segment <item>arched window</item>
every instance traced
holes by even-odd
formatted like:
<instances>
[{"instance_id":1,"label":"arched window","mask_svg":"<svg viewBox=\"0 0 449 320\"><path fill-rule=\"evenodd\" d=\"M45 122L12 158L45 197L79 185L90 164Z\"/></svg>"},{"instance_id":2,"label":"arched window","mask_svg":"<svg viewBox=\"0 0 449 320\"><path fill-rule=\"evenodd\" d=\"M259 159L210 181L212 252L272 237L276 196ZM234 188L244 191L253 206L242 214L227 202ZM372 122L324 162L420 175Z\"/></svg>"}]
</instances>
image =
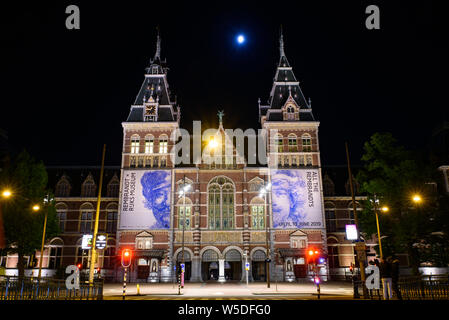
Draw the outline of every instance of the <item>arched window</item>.
<instances>
[{"instance_id":1,"label":"arched window","mask_svg":"<svg viewBox=\"0 0 449 320\"><path fill-rule=\"evenodd\" d=\"M307 134L303 134L301 138L302 140L302 146L303 152L308 152L312 151L311 138L311 136L310 135L306 133Z\"/></svg>"},{"instance_id":2,"label":"arched window","mask_svg":"<svg viewBox=\"0 0 449 320\"><path fill-rule=\"evenodd\" d=\"M48 268L51 269L56 269L60 267L61 266L62 256L62 252L64 244L62 240L58 238L55 238L50 242L49 247L49 253Z\"/></svg>"},{"instance_id":3,"label":"arched window","mask_svg":"<svg viewBox=\"0 0 449 320\"><path fill-rule=\"evenodd\" d=\"M96 187L94 180L91 174L89 172L89 174L85 180L82 185L81 196L84 197L95 197Z\"/></svg>"},{"instance_id":4,"label":"arched window","mask_svg":"<svg viewBox=\"0 0 449 320\"><path fill-rule=\"evenodd\" d=\"M352 201L351 201L348 206L348 215L347 215L345 220L345 224L355 224L355 220L353 206ZM362 209L361 205L356 201L356 208L357 212L361 211Z\"/></svg>"},{"instance_id":5,"label":"arched window","mask_svg":"<svg viewBox=\"0 0 449 320\"><path fill-rule=\"evenodd\" d=\"M289 151L292 152L297 152L297 137L294 133L288 135L288 141Z\"/></svg>"},{"instance_id":6,"label":"arched window","mask_svg":"<svg viewBox=\"0 0 449 320\"><path fill-rule=\"evenodd\" d=\"M326 202L325 205L325 211L326 227L326 231L329 232L335 232L337 231L336 226L336 221L337 223L336 216L336 209L334 204L330 202Z\"/></svg>"},{"instance_id":7,"label":"arched window","mask_svg":"<svg viewBox=\"0 0 449 320\"><path fill-rule=\"evenodd\" d=\"M232 229L234 226L234 186L231 180L225 177L216 177L209 183L208 192L209 199L208 203L209 207L209 229Z\"/></svg>"},{"instance_id":8,"label":"arched window","mask_svg":"<svg viewBox=\"0 0 449 320\"><path fill-rule=\"evenodd\" d=\"M254 229L264 229L265 227L265 204L264 200L258 197L256 197L251 200L250 208L251 206L251 228Z\"/></svg>"},{"instance_id":9,"label":"arched window","mask_svg":"<svg viewBox=\"0 0 449 320\"><path fill-rule=\"evenodd\" d=\"M185 230L190 230L191 228L191 220L192 214L191 216L192 210L192 202L189 198L185 197L182 197L178 202L178 227L179 229L183 229L184 220L185 218Z\"/></svg>"},{"instance_id":10,"label":"arched window","mask_svg":"<svg viewBox=\"0 0 449 320\"><path fill-rule=\"evenodd\" d=\"M159 153L164 154L166 154L168 150L168 139L167 135L164 134L159 137Z\"/></svg>"},{"instance_id":11,"label":"arched window","mask_svg":"<svg viewBox=\"0 0 449 320\"><path fill-rule=\"evenodd\" d=\"M276 134L274 141L275 143L275 147L278 153L279 152L283 152L283 138L281 134Z\"/></svg>"},{"instance_id":12,"label":"arched window","mask_svg":"<svg viewBox=\"0 0 449 320\"><path fill-rule=\"evenodd\" d=\"M107 246L105 250L104 249L103 268L110 269L114 269L115 265L116 258L115 255L115 240L111 239L108 239L107 242Z\"/></svg>"},{"instance_id":13,"label":"arched window","mask_svg":"<svg viewBox=\"0 0 449 320\"><path fill-rule=\"evenodd\" d=\"M58 182L55 189L55 196L58 197L67 197L71 194L70 193L71 186L66 176L64 175L63 175Z\"/></svg>"},{"instance_id":14,"label":"arched window","mask_svg":"<svg viewBox=\"0 0 449 320\"><path fill-rule=\"evenodd\" d=\"M113 203L112 203L107 206L106 219L106 232L108 233L115 234L117 230L118 208L117 204Z\"/></svg>"},{"instance_id":15,"label":"arched window","mask_svg":"<svg viewBox=\"0 0 449 320\"><path fill-rule=\"evenodd\" d=\"M295 120L295 110L294 106L290 105L286 108L286 120Z\"/></svg>"},{"instance_id":16,"label":"arched window","mask_svg":"<svg viewBox=\"0 0 449 320\"><path fill-rule=\"evenodd\" d=\"M151 135L147 135L145 138L145 153L148 154L152 154L154 151L154 137Z\"/></svg>"},{"instance_id":17,"label":"arched window","mask_svg":"<svg viewBox=\"0 0 449 320\"><path fill-rule=\"evenodd\" d=\"M94 217L94 209L91 203L86 203L81 206L80 211L80 225L79 229L80 233L89 233L93 230L93 225L92 221Z\"/></svg>"},{"instance_id":18,"label":"arched window","mask_svg":"<svg viewBox=\"0 0 449 320\"><path fill-rule=\"evenodd\" d=\"M56 207L58 221L59 225L59 229L61 233L64 233L67 219L67 215L68 209L67 205L63 203L57 203L55 207Z\"/></svg>"},{"instance_id":19,"label":"arched window","mask_svg":"<svg viewBox=\"0 0 449 320\"><path fill-rule=\"evenodd\" d=\"M113 176L108 184L107 189L107 196L110 197L118 197L119 193L119 180L116 174L113 175L115 176Z\"/></svg>"},{"instance_id":20,"label":"arched window","mask_svg":"<svg viewBox=\"0 0 449 320\"><path fill-rule=\"evenodd\" d=\"M335 186L333 182L327 174L326 174L323 179L323 192L325 196L334 196L335 194Z\"/></svg>"},{"instance_id":21,"label":"arched window","mask_svg":"<svg viewBox=\"0 0 449 320\"><path fill-rule=\"evenodd\" d=\"M131 153L135 153L133 154L139 153L139 151L140 137L137 135L133 135L131 138Z\"/></svg>"},{"instance_id":22,"label":"arched window","mask_svg":"<svg viewBox=\"0 0 449 320\"><path fill-rule=\"evenodd\" d=\"M328 258L329 268L331 269L340 267L338 250L339 246L338 241L334 238L329 238L327 242L328 244Z\"/></svg>"}]
</instances>

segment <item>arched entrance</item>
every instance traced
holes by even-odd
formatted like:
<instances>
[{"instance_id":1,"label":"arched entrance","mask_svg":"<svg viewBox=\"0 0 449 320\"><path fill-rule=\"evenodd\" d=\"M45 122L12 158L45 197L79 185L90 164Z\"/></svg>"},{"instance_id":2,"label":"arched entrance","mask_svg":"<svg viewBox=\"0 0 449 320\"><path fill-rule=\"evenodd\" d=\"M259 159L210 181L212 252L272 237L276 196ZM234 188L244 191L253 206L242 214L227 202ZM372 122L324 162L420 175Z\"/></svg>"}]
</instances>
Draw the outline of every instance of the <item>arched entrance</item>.
<instances>
[{"instance_id":1,"label":"arched entrance","mask_svg":"<svg viewBox=\"0 0 449 320\"><path fill-rule=\"evenodd\" d=\"M185 267L184 280L186 281L190 280L191 274L191 257L189 252L185 250L184 251L184 259ZM181 269L182 257L183 252L181 251L180 251L177 256L176 263L176 270L180 272Z\"/></svg>"},{"instance_id":2,"label":"arched entrance","mask_svg":"<svg viewBox=\"0 0 449 320\"><path fill-rule=\"evenodd\" d=\"M203 253L202 258L202 263L201 267L202 277L203 281L214 280L218 280L219 274L219 269L218 254L214 250L208 249Z\"/></svg>"},{"instance_id":3,"label":"arched entrance","mask_svg":"<svg viewBox=\"0 0 449 320\"><path fill-rule=\"evenodd\" d=\"M252 258L252 275L254 280L257 281L265 281L266 279L266 256L264 251L260 250L257 250L253 253Z\"/></svg>"},{"instance_id":4,"label":"arched entrance","mask_svg":"<svg viewBox=\"0 0 449 320\"><path fill-rule=\"evenodd\" d=\"M235 249L230 249L225 255L225 279L228 280L241 280L241 272L242 268L241 255L239 251Z\"/></svg>"}]
</instances>

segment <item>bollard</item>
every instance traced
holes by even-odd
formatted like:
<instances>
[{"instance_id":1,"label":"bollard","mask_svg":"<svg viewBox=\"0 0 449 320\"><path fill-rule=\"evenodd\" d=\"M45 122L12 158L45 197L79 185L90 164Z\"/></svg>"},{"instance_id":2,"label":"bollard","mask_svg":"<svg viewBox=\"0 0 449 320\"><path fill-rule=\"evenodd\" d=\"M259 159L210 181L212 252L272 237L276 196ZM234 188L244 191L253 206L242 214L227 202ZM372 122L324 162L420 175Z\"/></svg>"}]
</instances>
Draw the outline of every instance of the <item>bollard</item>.
<instances>
[{"instance_id":1,"label":"bollard","mask_svg":"<svg viewBox=\"0 0 449 320\"><path fill-rule=\"evenodd\" d=\"M140 295L140 287L138 283L137 286L137 295Z\"/></svg>"}]
</instances>

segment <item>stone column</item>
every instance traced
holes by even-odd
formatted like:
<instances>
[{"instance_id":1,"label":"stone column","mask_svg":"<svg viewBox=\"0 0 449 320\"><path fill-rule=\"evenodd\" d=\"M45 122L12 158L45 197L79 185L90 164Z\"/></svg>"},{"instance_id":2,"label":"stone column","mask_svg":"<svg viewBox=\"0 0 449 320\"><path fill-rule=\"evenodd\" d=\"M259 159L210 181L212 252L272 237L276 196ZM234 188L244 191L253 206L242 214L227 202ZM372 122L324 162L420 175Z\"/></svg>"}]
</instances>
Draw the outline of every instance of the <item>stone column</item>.
<instances>
[{"instance_id":1,"label":"stone column","mask_svg":"<svg viewBox=\"0 0 449 320\"><path fill-rule=\"evenodd\" d=\"M196 255L193 258L191 261L191 275L190 282L200 282L201 280L201 262L200 257Z\"/></svg>"},{"instance_id":2,"label":"stone column","mask_svg":"<svg viewBox=\"0 0 449 320\"><path fill-rule=\"evenodd\" d=\"M219 277L218 281L221 282L225 282L225 259L219 259Z\"/></svg>"}]
</instances>

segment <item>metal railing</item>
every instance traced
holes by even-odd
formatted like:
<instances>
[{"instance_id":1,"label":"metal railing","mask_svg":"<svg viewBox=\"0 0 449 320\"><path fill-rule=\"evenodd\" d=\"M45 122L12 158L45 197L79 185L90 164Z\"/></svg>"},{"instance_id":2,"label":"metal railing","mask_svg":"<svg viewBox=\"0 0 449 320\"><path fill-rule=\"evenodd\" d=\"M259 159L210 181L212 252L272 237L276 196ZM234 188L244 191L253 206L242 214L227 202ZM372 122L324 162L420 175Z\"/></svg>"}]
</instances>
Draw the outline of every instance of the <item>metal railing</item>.
<instances>
[{"instance_id":1,"label":"metal railing","mask_svg":"<svg viewBox=\"0 0 449 320\"><path fill-rule=\"evenodd\" d=\"M0 300L103 300L103 281L101 280L94 282L92 286L87 283L80 283L79 289L67 289L65 280L50 279L44 278L38 282L36 278L29 278L27 277L20 279L14 276L0 276Z\"/></svg>"},{"instance_id":2,"label":"metal railing","mask_svg":"<svg viewBox=\"0 0 449 320\"><path fill-rule=\"evenodd\" d=\"M393 283L393 299L412 300L449 300L449 274L443 275L433 275L411 276L400 277L397 286L397 292L395 289ZM376 289L368 290L369 298L381 300L383 299L383 291L382 282L380 282L380 289ZM353 282L354 286L354 297L361 298L363 289L362 287L363 283L358 279Z\"/></svg>"}]
</instances>

